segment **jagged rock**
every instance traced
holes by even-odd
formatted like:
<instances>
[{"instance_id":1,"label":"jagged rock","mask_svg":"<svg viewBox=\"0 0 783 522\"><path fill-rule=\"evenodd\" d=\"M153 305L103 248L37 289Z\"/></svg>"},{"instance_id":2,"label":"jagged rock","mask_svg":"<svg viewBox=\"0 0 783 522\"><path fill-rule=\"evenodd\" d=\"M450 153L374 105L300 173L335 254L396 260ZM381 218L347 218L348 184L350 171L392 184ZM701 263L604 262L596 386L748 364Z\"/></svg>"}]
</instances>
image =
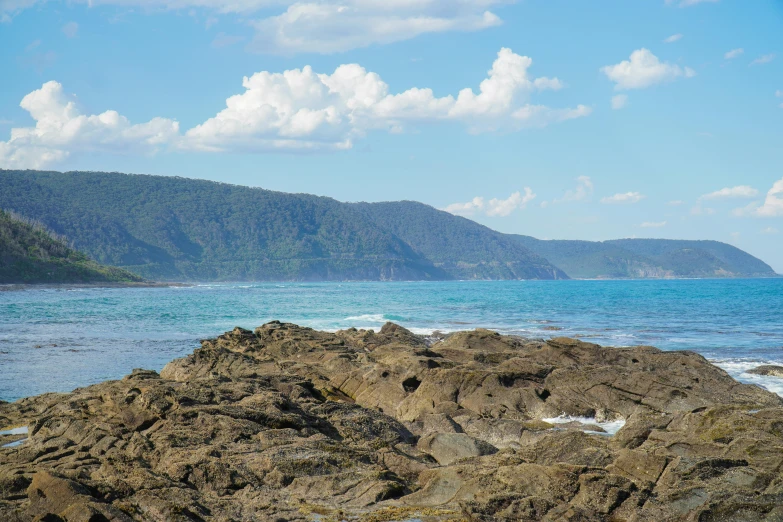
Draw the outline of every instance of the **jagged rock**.
<instances>
[{"instance_id":1,"label":"jagged rock","mask_svg":"<svg viewBox=\"0 0 783 522\"><path fill-rule=\"evenodd\" d=\"M749 369L747 373L765 376L779 377L783 378L783 366L769 365L763 365L750 370Z\"/></svg>"},{"instance_id":2,"label":"jagged rock","mask_svg":"<svg viewBox=\"0 0 783 522\"><path fill-rule=\"evenodd\" d=\"M357 520L571 520L578 521L779 520L783 514L783 400L759 387L741 384L694 352L662 352L652 347L608 348L571 339L529 340L482 330L424 338L389 322L379 331L353 329L329 333L273 321L252 331L238 328L207 341L190 356L170 362L160 373L136 369L127 377L62 394L47 394L0 405L0 427L28 426L27 440L16 446L0 448L0 520L16 522L178 521ZM555 425L541 420L563 415L596 419ZM624 426L612 437L594 423L624 421ZM0 445L19 440L18 436L0 436Z\"/></svg>"}]
</instances>

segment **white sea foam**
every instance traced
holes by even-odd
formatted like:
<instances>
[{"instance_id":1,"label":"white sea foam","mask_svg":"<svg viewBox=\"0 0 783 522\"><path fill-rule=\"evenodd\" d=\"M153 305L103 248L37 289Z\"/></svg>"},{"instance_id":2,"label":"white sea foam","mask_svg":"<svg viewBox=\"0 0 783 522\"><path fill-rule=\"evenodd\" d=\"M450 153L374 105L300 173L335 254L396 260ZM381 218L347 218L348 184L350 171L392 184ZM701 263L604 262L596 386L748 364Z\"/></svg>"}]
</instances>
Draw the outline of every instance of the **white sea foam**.
<instances>
[{"instance_id":1,"label":"white sea foam","mask_svg":"<svg viewBox=\"0 0 783 522\"><path fill-rule=\"evenodd\" d=\"M598 422L595 418L561 415L557 417L541 419L545 422L552 424L565 424L573 422L577 422L586 425L593 425L598 426L603 429L605 433L591 430L584 430L585 432L611 436L615 434L625 425L626 421L622 419L608 422Z\"/></svg>"},{"instance_id":2,"label":"white sea foam","mask_svg":"<svg viewBox=\"0 0 783 522\"><path fill-rule=\"evenodd\" d=\"M383 314L364 314L362 315L346 317L343 321L373 322L376 323L385 323L387 320Z\"/></svg>"},{"instance_id":3,"label":"white sea foam","mask_svg":"<svg viewBox=\"0 0 783 522\"><path fill-rule=\"evenodd\" d=\"M783 366L783 362L779 361L764 361L741 359L716 359L709 361L724 370L735 379L742 383L758 385L767 390L783 397L783 378L779 377L758 375L747 373L750 370L763 365L772 365Z\"/></svg>"}]
</instances>

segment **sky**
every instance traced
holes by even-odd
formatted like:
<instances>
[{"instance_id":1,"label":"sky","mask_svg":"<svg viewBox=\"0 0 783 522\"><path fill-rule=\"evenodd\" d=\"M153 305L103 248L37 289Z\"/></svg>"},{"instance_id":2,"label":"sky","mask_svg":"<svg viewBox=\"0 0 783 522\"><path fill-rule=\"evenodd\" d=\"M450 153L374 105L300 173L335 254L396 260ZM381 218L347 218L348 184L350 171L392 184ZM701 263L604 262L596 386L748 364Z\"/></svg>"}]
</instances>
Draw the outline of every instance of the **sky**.
<instances>
[{"instance_id":1,"label":"sky","mask_svg":"<svg viewBox=\"0 0 783 522\"><path fill-rule=\"evenodd\" d=\"M348 201L416 200L475 220L497 230L549 239L601 240L630 237L719 240L755 254L783 274L783 0L449 0L0 0L0 168L114 171L200 178L290 192L306 192Z\"/></svg>"}]
</instances>

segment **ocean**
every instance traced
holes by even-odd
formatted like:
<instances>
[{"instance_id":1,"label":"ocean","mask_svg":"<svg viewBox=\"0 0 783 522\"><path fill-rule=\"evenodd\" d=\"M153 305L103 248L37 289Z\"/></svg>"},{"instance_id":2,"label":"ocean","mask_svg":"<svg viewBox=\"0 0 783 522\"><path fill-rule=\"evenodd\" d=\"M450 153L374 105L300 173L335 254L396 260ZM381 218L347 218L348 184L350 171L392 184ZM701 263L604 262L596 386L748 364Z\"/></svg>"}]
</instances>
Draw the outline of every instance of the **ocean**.
<instances>
[{"instance_id":1,"label":"ocean","mask_svg":"<svg viewBox=\"0 0 783 522\"><path fill-rule=\"evenodd\" d=\"M449 332L479 327L535 338L568 336L610 346L652 345L665 350L693 350L703 355L741 381L756 384L783 395L783 378L751 376L745 371L761 364L783 364L783 278L777 279L707 280L378 282L347 283L234 283L155 288L45 288L0 292L0 400L10 401L47 392L64 392L109 379L118 379L137 368L160 370L169 360L187 355L200 345L198 340L216 336L238 325L250 329L274 319L332 331L350 327L378 329L387 321L393 321L417 333Z\"/></svg>"}]
</instances>

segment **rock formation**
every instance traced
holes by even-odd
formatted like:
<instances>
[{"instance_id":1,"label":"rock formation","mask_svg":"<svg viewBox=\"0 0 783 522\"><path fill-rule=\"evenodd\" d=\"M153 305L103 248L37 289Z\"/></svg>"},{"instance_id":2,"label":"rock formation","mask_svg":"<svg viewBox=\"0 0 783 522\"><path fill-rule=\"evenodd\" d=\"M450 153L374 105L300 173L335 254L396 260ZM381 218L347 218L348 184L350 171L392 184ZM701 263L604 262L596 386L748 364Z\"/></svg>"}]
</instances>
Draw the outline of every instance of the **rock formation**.
<instances>
[{"instance_id":1,"label":"rock formation","mask_svg":"<svg viewBox=\"0 0 783 522\"><path fill-rule=\"evenodd\" d=\"M139 369L124 378L61 394L47 394L0 405L0 429L26 426L0 438L0 456L0 520L11 522L191 521L422 520L719 521L783 520L783 399L758 387L741 384L694 352L663 352L651 347L605 348L571 339L528 340L479 329L428 340L389 322L378 332L351 329L332 334L274 321L251 331L238 328L203 344L192 355L169 363L160 374ZM622 426L616 434L601 432L611 420Z\"/></svg>"}]
</instances>

